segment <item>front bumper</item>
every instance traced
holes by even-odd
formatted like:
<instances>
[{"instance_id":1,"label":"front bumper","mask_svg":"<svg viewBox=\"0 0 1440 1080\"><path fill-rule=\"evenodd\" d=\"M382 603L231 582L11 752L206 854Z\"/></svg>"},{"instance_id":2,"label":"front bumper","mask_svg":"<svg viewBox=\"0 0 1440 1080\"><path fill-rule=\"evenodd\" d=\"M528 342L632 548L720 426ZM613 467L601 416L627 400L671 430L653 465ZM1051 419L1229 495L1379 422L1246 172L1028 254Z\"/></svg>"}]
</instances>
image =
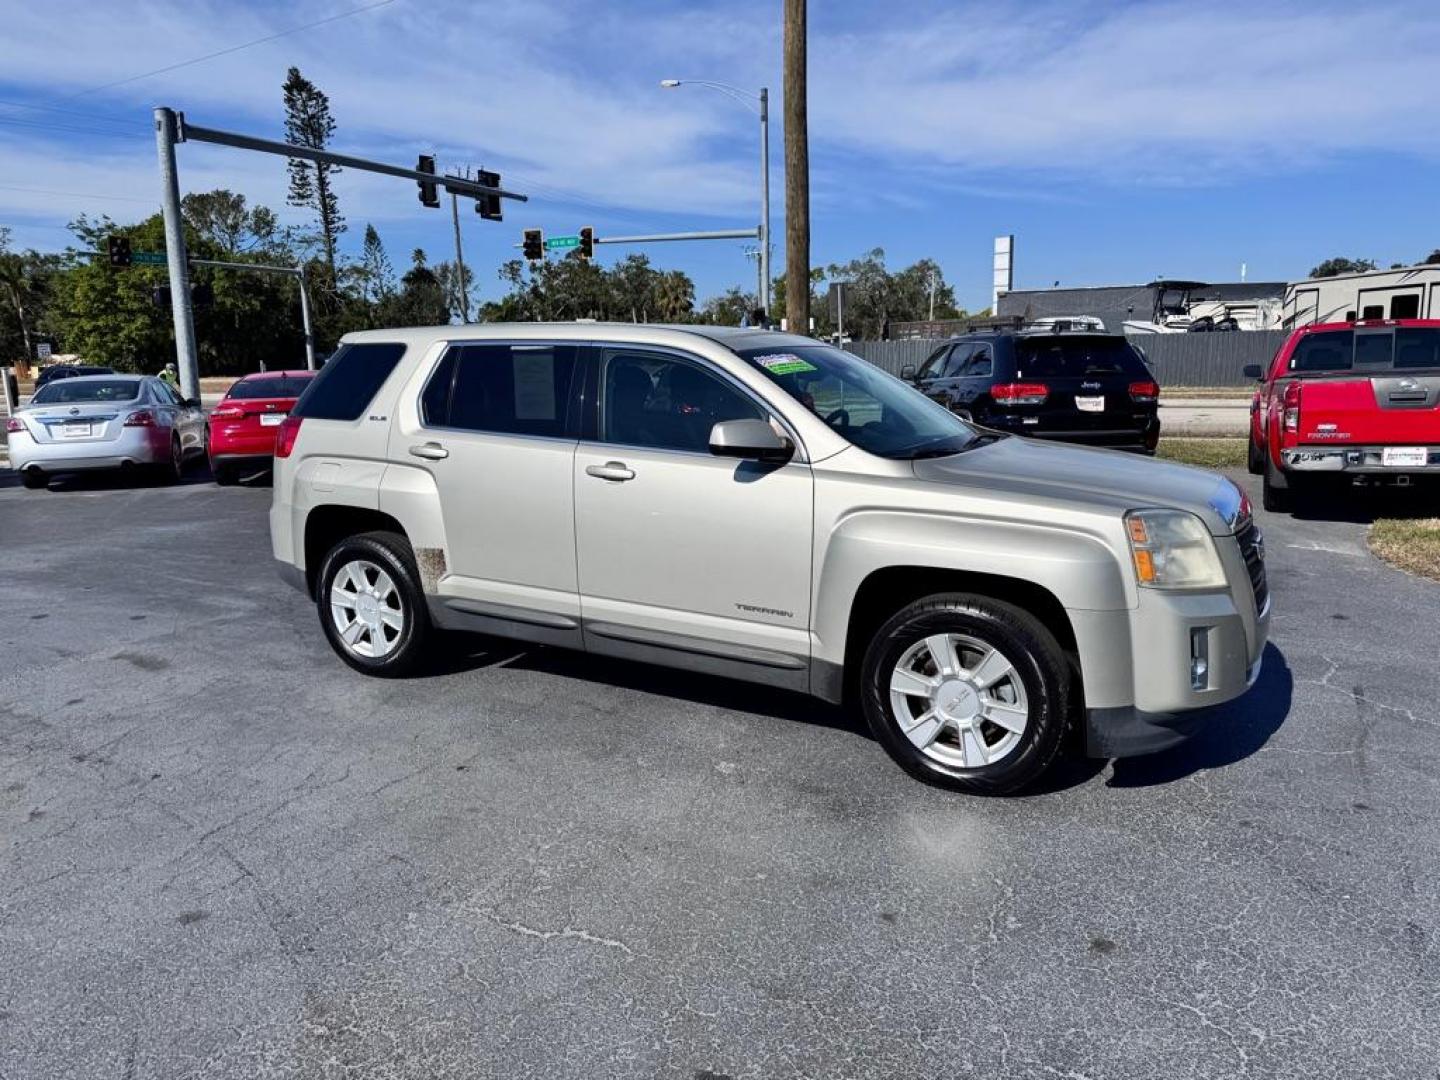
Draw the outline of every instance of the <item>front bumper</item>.
<instances>
[{"instance_id":1,"label":"front bumper","mask_svg":"<svg viewBox=\"0 0 1440 1080\"><path fill-rule=\"evenodd\" d=\"M1086 715L1086 755L1098 758L1119 758L1145 755L1172 748L1202 732L1213 719L1214 713L1225 701L1217 701L1208 706L1182 711L1154 712L1130 706L1089 709ZM1253 687L1260 675L1263 661L1258 659L1246 673L1246 689Z\"/></svg>"},{"instance_id":2,"label":"front bumper","mask_svg":"<svg viewBox=\"0 0 1440 1080\"><path fill-rule=\"evenodd\" d=\"M1087 751L1093 756L1120 757L1150 753L1172 746L1203 729L1215 707L1244 696L1258 677L1271 621L1271 602L1263 570L1263 543L1254 529L1242 530L1255 549L1243 548L1239 536L1214 537L1229 589L1194 593L1141 589L1136 607L1127 611L1072 613L1085 687ZM1254 575L1246 558L1247 549L1257 565Z\"/></svg>"},{"instance_id":3,"label":"front bumper","mask_svg":"<svg viewBox=\"0 0 1440 1080\"><path fill-rule=\"evenodd\" d=\"M1424 450L1425 464L1384 465L1384 445L1346 445L1340 446L1308 444L1282 450L1280 454L1283 465L1289 471L1305 473L1342 473L1350 475L1440 475L1440 446L1416 447L1389 447L1393 450L1402 449Z\"/></svg>"}]
</instances>

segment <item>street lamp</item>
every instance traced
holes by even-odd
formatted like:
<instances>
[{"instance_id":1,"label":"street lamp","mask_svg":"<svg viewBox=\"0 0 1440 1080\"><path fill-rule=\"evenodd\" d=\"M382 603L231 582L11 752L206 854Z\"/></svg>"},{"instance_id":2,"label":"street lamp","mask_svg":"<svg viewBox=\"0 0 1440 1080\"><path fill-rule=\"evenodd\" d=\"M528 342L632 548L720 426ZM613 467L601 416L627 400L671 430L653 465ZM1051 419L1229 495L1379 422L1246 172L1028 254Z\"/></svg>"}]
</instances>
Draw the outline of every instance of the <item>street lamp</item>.
<instances>
[{"instance_id":1,"label":"street lamp","mask_svg":"<svg viewBox=\"0 0 1440 1080\"><path fill-rule=\"evenodd\" d=\"M706 80L663 79L660 83L661 88L674 89L686 85L703 86L720 92L759 114L761 137L761 219L759 233L760 245L758 299L768 318L771 298L770 260L769 159L768 88L761 88L757 95L728 84Z\"/></svg>"}]
</instances>

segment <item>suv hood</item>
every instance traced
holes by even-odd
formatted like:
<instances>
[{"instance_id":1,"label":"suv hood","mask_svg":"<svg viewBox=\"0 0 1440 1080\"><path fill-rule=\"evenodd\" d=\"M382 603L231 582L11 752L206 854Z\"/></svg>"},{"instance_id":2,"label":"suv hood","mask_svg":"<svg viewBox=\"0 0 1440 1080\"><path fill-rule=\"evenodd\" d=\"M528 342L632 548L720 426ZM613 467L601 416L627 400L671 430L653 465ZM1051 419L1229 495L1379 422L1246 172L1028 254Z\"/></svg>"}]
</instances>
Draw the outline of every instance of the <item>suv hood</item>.
<instances>
[{"instance_id":1,"label":"suv hood","mask_svg":"<svg viewBox=\"0 0 1440 1080\"><path fill-rule=\"evenodd\" d=\"M1002 437L989 444L947 457L914 461L915 476L924 481L977 487L989 492L1048 498L1073 504L1103 507L1117 512L1150 507L1175 508L1198 514L1214 536L1235 533L1247 508L1238 486L1215 472L1122 452L1018 437Z\"/></svg>"}]
</instances>

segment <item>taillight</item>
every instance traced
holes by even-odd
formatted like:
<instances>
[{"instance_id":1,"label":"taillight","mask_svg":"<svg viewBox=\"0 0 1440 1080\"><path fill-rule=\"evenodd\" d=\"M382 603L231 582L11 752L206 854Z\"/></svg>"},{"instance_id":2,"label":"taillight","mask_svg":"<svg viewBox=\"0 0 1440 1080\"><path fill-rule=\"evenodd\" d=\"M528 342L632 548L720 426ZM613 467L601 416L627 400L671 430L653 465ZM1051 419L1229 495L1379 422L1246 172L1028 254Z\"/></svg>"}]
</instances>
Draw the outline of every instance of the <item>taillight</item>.
<instances>
[{"instance_id":1,"label":"taillight","mask_svg":"<svg viewBox=\"0 0 1440 1080\"><path fill-rule=\"evenodd\" d=\"M242 406L222 403L215 408L210 414L212 419L237 419L241 418L245 415L245 411Z\"/></svg>"},{"instance_id":2,"label":"taillight","mask_svg":"<svg viewBox=\"0 0 1440 1080\"><path fill-rule=\"evenodd\" d=\"M7 433L23 433L26 429L22 421L17 418L14 417L7 419L6 428Z\"/></svg>"},{"instance_id":3,"label":"taillight","mask_svg":"<svg viewBox=\"0 0 1440 1080\"><path fill-rule=\"evenodd\" d=\"M1129 394L1133 401L1140 403L1153 403L1158 399L1159 385L1153 381L1137 381L1129 384Z\"/></svg>"},{"instance_id":4,"label":"taillight","mask_svg":"<svg viewBox=\"0 0 1440 1080\"><path fill-rule=\"evenodd\" d=\"M1283 401L1283 427L1286 432L1298 433L1299 427L1301 391L1301 384L1297 382L1292 382L1286 385Z\"/></svg>"},{"instance_id":5,"label":"taillight","mask_svg":"<svg viewBox=\"0 0 1440 1080\"><path fill-rule=\"evenodd\" d=\"M278 427L274 455L278 459L288 458L292 452L303 418L292 414L286 417Z\"/></svg>"},{"instance_id":6,"label":"taillight","mask_svg":"<svg viewBox=\"0 0 1440 1080\"><path fill-rule=\"evenodd\" d=\"M129 414L124 421L123 427L143 427L152 428L157 426L158 422L154 413L146 408Z\"/></svg>"},{"instance_id":7,"label":"taillight","mask_svg":"<svg viewBox=\"0 0 1440 1080\"><path fill-rule=\"evenodd\" d=\"M1035 405L1043 404L1047 399L1049 391L1047 385L1038 383L1009 383L996 385L991 388L992 397L997 404L1006 406Z\"/></svg>"}]
</instances>

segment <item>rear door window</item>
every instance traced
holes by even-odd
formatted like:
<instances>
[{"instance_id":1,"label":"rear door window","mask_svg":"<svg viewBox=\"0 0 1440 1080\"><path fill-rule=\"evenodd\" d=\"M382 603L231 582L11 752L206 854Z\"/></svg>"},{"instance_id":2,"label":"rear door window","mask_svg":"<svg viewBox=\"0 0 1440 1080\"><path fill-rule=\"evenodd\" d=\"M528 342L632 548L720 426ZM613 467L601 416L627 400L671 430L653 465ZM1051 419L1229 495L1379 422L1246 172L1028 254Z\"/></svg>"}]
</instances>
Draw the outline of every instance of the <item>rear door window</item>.
<instances>
[{"instance_id":1,"label":"rear door window","mask_svg":"<svg viewBox=\"0 0 1440 1080\"><path fill-rule=\"evenodd\" d=\"M566 437L573 381L578 371L578 345L540 343L456 345L448 351L427 384L421 398L422 415L428 425L499 434Z\"/></svg>"},{"instance_id":2,"label":"rear door window","mask_svg":"<svg viewBox=\"0 0 1440 1080\"><path fill-rule=\"evenodd\" d=\"M359 419L405 353L405 345L398 343L367 343L344 344L329 360L302 394L293 412L297 417L330 420L353 421Z\"/></svg>"}]
</instances>

